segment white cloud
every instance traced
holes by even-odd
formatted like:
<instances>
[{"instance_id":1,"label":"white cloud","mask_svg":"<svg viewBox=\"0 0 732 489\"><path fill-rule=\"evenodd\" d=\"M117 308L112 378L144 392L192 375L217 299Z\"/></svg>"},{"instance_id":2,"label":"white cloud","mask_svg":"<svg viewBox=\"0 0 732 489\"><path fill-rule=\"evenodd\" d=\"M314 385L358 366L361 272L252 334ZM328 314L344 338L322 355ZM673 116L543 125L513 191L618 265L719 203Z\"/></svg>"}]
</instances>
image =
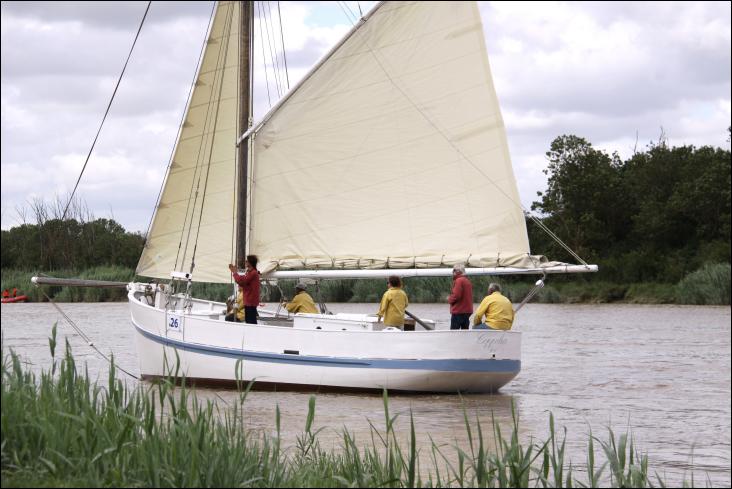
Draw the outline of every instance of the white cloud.
<instances>
[{"instance_id":1,"label":"white cloud","mask_svg":"<svg viewBox=\"0 0 732 489\"><path fill-rule=\"evenodd\" d=\"M730 118L730 4L726 2L659 3L655 2L486 2L480 4L493 76L503 113L522 202L528 207L545 185L545 153L553 139L562 134L577 134L609 152L617 150L623 157L657 139L662 126L671 143L725 146ZM2 228L16 224L14 209L35 196L54 198L73 187L146 5L134 2L2 2ZM212 6L210 2L153 3L133 57L81 185L81 195L98 216L107 216L111 206L117 219L129 230L145 230L173 145ZM351 28L351 22L334 2L281 2L281 9L291 86ZM256 89L255 118L269 109L261 60L255 70ZM255 45L255 58L261 58L262 44ZM375 2L361 2L365 13ZM356 12L356 2L347 2Z\"/></svg>"}]
</instances>

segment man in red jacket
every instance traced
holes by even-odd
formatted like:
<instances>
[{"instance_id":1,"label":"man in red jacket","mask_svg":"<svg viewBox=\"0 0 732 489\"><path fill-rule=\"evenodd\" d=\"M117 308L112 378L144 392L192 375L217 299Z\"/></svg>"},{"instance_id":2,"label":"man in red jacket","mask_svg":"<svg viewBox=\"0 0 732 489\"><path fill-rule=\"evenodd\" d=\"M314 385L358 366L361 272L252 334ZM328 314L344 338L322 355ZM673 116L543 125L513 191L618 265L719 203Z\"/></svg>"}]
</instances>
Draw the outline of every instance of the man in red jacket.
<instances>
[{"instance_id":1,"label":"man in red jacket","mask_svg":"<svg viewBox=\"0 0 732 489\"><path fill-rule=\"evenodd\" d=\"M234 281L243 289L244 303L244 323L257 324L257 308L260 298L260 275L256 267L259 259L254 255L247 255L245 263L246 273L241 276L233 264L229 264L229 268L232 274Z\"/></svg>"},{"instance_id":2,"label":"man in red jacket","mask_svg":"<svg viewBox=\"0 0 732 489\"><path fill-rule=\"evenodd\" d=\"M451 329L469 329L469 318L473 311L472 284L465 275L465 268L463 264L456 264L453 268L453 284L452 291L447 300L450 305L451 319Z\"/></svg>"}]
</instances>

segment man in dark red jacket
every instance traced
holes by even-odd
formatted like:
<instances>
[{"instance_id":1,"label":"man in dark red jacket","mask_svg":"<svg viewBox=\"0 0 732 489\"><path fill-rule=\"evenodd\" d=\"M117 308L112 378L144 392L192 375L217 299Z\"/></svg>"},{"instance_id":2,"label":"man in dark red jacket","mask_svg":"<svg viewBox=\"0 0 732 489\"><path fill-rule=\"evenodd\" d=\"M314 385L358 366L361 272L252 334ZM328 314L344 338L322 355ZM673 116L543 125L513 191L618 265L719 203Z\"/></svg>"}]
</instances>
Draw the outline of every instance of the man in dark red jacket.
<instances>
[{"instance_id":1,"label":"man in dark red jacket","mask_svg":"<svg viewBox=\"0 0 732 489\"><path fill-rule=\"evenodd\" d=\"M229 268L232 274L234 281L243 288L244 302L244 323L257 324L257 309L260 299L260 275L256 267L259 259L254 255L247 255L245 263L246 273L241 276L233 264L229 264Z\"/></svg>"},{"instance_id":2,"label":"man in dark red jacket","mask_svg":"<svg viewBox=\"0 0 732 489\"><path fill-rule=\"evenodd\" d=\"M473 311L472 284L465 275L465 268L463 264L456 264L453 268L453 285L451 294L447 299L450 305L451 319L451 329L469 329L469 318Z\"/></svg>"}]
</instances>

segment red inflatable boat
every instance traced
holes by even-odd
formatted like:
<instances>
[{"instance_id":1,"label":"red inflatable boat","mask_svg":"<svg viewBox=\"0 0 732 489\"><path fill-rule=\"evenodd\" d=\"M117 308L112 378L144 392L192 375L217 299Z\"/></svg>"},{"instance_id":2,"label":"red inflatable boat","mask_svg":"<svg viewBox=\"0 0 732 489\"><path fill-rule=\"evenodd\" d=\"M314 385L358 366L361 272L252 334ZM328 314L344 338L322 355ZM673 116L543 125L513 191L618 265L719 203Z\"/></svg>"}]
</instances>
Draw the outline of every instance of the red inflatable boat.
<instances>
[{"instance_id":1,"label":"red inflatable boat","mask_svg":"<svg viewBox=\"0 0 732 489\"><path fill-rule=\"evenodd\" d=\"M4 298L2 298L2 303L7 303L24 302L28 299L26 295L20 295L20 296Z\"/></svg>"}]
</instances>

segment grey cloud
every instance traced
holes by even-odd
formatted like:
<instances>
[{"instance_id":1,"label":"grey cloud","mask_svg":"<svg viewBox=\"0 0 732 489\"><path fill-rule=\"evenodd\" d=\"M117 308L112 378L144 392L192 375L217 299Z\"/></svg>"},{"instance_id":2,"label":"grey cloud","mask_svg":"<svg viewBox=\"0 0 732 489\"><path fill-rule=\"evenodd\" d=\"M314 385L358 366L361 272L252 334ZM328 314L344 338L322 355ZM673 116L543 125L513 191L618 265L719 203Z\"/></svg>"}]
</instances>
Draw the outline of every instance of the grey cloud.
<instances>
[{"instance_id":1,"label":"grey cloud","mask_svg":"<svg viewBox=\"0 0 732 489\"><path fill-rule=\"evenodd\" d=\"M571 3L570 8L589 17L602 30L618 24L639 25L637 46L622 54L617 48L610 59L591 59L585 64L561 56L568 47L556 32L571 26L572 18L559 18L563 26L548 25L549 19L537 19L535 26L524 21L491 23L491 6L481 6L494 79L506 121L509 142L523 203L529 204L545 184L544 155L553 139L562 134L577 134L596 144L620 145L619 151L628 152L637 132L639 148L657 139L662 125L672 141L698 140L725 146L727 121L717 131L700 136L680 125L685 117L703 126L717 122L688 113L688 107L717 106L730 100L730 47L723 34L729 27L729 3L675 4L621 3ZM60 160L79 154L79 168L94 136L146 4L138 3L91 4L42 2L38 3L2 2L3 165L21 165L48 177ZM127 229L145 230L170 155L212 6L210 2L153 3L149 17L89 166L114 175L113 168L100 168L100 161L113 161L120 153L133 169L130 182L102 182L102 172L82 181L81 194L98 217L107 217L111 205L115 216ZM312 37L301 50L287 52L289 70L307 71L329 47ZM26 193L16 191L3 179L3 227L13 223L13 207L29 198ZM260 117L268 106L262 80L257 79L256 109ZM526 46L522 56L502 52L506 38L518 40ZM674 30L688 16L700 27L683 36ZM25 31L24 24L34 20L48 24L49 29ZM540 69L537 57L557 55L558 62ZM711 42L706 27L722 28L722 39ZM527 114L548 124L523 123ZM75 174L66 177L72 186ZM37 189L53 193L56 189Z\"/></svg>"},{"instance_id":2,"label":"grey cloud","mask_svg":"<svg viewBox=\"0 0 732 489\"><path fill-rule=\"evenodd\" d=\"M98 2L76 1L67 2L47 1L39 2L2 2L2 16L7 15L17 19L33 19L51 23L62 22L79 22L87 25L103 27L107 29L136 30L146 9L147 2L116 2L112 1ZM213 2L194 2L180 1L172 2L152 2L146 23L152 24L161 23L168 23L183 18L189 18L208 17L212 8Z\"/></svg>"},{"instance_id":3,"label":"grey cloud","mask_svg":"<svg viewBox=\"0 0 732 489\"><path fill-rule=\"evenodd\" d=\"M609 1L605 2L573 2L572 7L578 11L585 12L601 25L607 26L630 19L644 19L648 24L665 25L672 25L679 21L681 15L687 15L691 8L700 19L710 21L720 18L725 19L730 19L730 3L718 1L708 2L689 1L685 2L678 1L674 2L634 1Z\"/></svg>"},{"instance_id":4,"label":"grey cloud","mask_svg":"<svg viewBox=\"0 0 732 489\"><path fill-rule=\"evenodd\" d=\"M504 104L525 110L600 112L616 116L674 108L682 100L713 100L730 97L730 52L729 39L717 39L715 44L704 43L705 27L723 19L729 29L729 4L704 4L693 7L699 19L699 30L688 36L680 36L674 29L684 21L676 5L672 7L645 3L614 3L573 3L572 7L585 12L604 29L619 21L637 28L637 42L628 47L627 40L619 39L618 46L627 46L628 52L614 51L609 59L588 58L586 64L557 56L557 63L549 66L539 64L538 60L561 54L565 47L557 39L547 38L539 25L491 22L496 14L492 7L484 8L489 52L493 57L493 66L498 88L505 87L499 94ZM489 41L508 37L522 39L526 50L519 55L501 52L500 44Z\"/></svg>"},{"instance_id":5,"label":"grey cloud","mask_svg":"<svg viewBox=\"0 0 732 489\"><path fill-rule=\"evenodd\" d=\"M525 65L508 67L509 73L500 74L500 79L511 79L510 84L504 81L504 86L511 87L504 92L502 99L505 104L520 109L553 111L557 110L595 112L616 116L676 107L681 100L713 100L730 96L729 58L696 56L691 55L683 60L666 58L639 70L626 71L621 73L609 66L607 73L559 73L555 71L541 71Z\"/></svg>"}]
</instances>

